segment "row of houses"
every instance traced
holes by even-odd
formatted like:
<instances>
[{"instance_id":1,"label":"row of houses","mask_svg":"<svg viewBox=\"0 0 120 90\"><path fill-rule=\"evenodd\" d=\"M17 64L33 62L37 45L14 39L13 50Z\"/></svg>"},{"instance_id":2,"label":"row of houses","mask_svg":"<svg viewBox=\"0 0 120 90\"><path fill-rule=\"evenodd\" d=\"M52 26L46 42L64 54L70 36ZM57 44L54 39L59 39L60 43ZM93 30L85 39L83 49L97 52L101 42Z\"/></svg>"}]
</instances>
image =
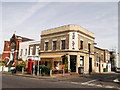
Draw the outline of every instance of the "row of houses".
<instances>
[{"instance_id":1,"label":"row of houses","mask_svg":"<svg viewBox=\"0 0 120 90\"><path fill-rule=\"evenodd\" d=\"M66 58L67 56L67 72L69 73L74 72L78 74L81 67L86 74L91 72L96 73L101 73L105 71L105 69L107 69L109 73L111 70L111 64L110 55L110 51L106 49L102 49L98 47L95 46L95 37L94 33L91 32L78 25L66 25L64 26L63 26L42 31L40 37L41 35L41 39L40 41L36 41L32 39L27 38L13 34L13 35L10 40L11 41L5 41L4 44L4 50L2 56L2 61L3 59L6 63L6 67L9 66L15 67L15 66L19 64L21 60L29 62L27 61L31 60L34 61L36 65L38 64L52 67L54 70L57 65L58 69L63 69L63 67L66 63L65 57ZM28 67L27 65L26 69Z\"/></svg>"}]
</instances>

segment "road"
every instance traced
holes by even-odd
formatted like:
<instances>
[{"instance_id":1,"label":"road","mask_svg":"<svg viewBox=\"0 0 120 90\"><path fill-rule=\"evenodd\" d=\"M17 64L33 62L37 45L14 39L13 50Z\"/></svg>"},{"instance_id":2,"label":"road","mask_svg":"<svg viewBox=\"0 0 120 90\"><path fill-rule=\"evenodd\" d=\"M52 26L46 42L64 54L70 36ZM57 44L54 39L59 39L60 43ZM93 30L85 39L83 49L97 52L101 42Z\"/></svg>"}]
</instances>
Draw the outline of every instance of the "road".
<instances>
[{"instance_id":1,"label":"road","mask_svg":"<svg viewBox=\"0 0 120 90\"><path fill-rule=\"evenodd\" d=\"M115 88L119 86L119 85L114 83L108 82L105 81L108 80L108 79L104 79L104 78L108 78L108 76L110 81L111 77L112 79L115 78L117 77L115 76L119 76L119 74L115 74L110 77L110 75L106 74L107 75L102 74L104 75L97 74L99 75L91 75L87 77L79 77L75 79L76 78L72 79L63 79L57 80L43 79L31 78L27 77L15 76L11 75L7 75L3 74L2 79L2 87L5 88L100 88L100 90L103 88ZM105 82L101 82L102 78L103 78L103 81Z\"/></svg>"},{"instance_id":2,"label":"road","mask_svg":"<svg viewBox=\"0 0 120 90\"><path fill-rule=\"evenodd\" d=\"M78 84L73 84L69 82L59 81L55 81L43 80L32 78L34 79L30 78L25 78L16 76L12 76L8 75L10 76L6 75L3 75L2 78L2 88L93 88L89 86L84 87L86 86Z\"/></svg>"}]
</instances>

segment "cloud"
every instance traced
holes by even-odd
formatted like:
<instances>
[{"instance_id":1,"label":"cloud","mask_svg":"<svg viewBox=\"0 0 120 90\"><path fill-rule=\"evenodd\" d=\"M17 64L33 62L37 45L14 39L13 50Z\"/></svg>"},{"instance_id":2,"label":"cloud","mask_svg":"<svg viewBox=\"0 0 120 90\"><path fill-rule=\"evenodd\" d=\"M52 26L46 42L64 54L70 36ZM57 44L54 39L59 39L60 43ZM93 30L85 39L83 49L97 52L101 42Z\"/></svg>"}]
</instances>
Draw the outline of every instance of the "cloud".
<instances>
[{"instance_id":1,"label":"cloud","mask_svg":"<svg viewBox=\"0 0 120 90\"><path fill-rule=\"evenodd\" d=\"M47 3L42 4L41 2L41 6L39 3L34 4L36 5L31 5L33 6L26 8L22 9L21 10L22 4L20 8L19 6L17 9L13 7L11 8L10 8L6 6L6 8L3 7L3 15L4 13L3 17L3 27L6 29L4 30L8 29L12 29L23 23L24 21L28 19L36 12L41 8L45 7L47 4ZM10 18L8 14L12 14L10 16L12 17ZM7 16L4 17L5 14ZM8 16L8 18L6 17ZM10 23L11 21L11 25ZM24 5L23 6L24 8ZM19 11L21 12L18 12ZM7 21L6 19L7 18Z\"/></svg>"},{"instance_id":2,"label":"cloud","mask_svg":"<svg viewBox=\"0 0 120 90\"><path fill-rule=\"evenodd\" d=\"M119 0L56 0L58 1L54 0L0 0L3 2L119 2Z\"/></svg>"},{"instance_id":3,"label":"cloud","mask_svg":"<svg viewBox=\"0 0 120 90\"><path fill-rule=\"evenodd\" d=\"M105 48L109 47L116 46L117 41L113 40L117 38L117 29L118 31L117 24L118 24L117 21L117 3L74 3L76 2L68 3L57 3L59 2L53 3L27 3L23 2L25 3L4 3L3 6L3 22L4 28L2 29L6 30L3 32L4 37L3 40L8 39L10 38L14 31L15 29L17 32L17 34L24 36L30 37L35 39L39 40L40 36L40 32L43 30L56 27L63 25L71 24L75 24L80 25L90 31L94 33L95 33L96 39L96 40L101 47Z\"/></svg>"}]
</instances>

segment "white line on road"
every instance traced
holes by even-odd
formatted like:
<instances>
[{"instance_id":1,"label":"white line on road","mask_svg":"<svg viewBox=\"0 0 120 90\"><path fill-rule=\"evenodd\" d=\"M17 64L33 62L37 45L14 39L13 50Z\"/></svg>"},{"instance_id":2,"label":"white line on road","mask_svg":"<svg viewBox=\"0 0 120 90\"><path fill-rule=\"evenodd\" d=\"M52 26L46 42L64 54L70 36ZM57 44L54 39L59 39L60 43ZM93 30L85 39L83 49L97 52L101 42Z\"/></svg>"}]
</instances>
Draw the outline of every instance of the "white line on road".
<instances>
[{"instance_id":1,"label":"white line on road","mask_svg":"<svg viewBox=\"0 0 120 90\"><path fill-rule=\"evenodd\" d=\"M94 86L94 87L101 87L102 88L103 87L103 88L116 88L116 89L120 90L120 88L114 86L109 86L108 84L107 86L101 85L101 84L93 84L93 83L90 83L90 82L94 82L95 80L88 81L87 83L86 82L85 83L71 82L72 84L82 84L82 85ZM89 82L89 83L88 83Z\"/></svg>"},{"instance_id":2,"label":"white line on road","mask_svg":"<svg viewBox=\"0 0 120 90\"><path fill-rule=\"evenodd\" d=\"M92 82L95 82L97 80L92 80L88 81L80 84L86 85L84 84L88 84Z\"/></svg>"},{"instance_id":3,"label":"white line on road","mask_svg":"<svg viewBox=\"0 0 120 90\"><path fill-rule=\"evenodd\" d=\"M105 86L105 88L116 88L113 86Z\"/></svg>"},{"instance_id":4,"label":"white line on road","mask_svg":"<svg viewBox=\"0 0 120 90\"><path fill-rule=\"evenodd\" d=\"M70 82L73 84L78 84L80 83L74 82Z\"/></svg>"},{"instance_id":5,"label":"white line on road","mask_svg":"<svg viewBox=\"0 0 120 90\"><path fill-rule=\"evenodd\" d=\"M112 81L118 83L120 82L117 77L115 80Z\"/></svg>"}]
</instances>

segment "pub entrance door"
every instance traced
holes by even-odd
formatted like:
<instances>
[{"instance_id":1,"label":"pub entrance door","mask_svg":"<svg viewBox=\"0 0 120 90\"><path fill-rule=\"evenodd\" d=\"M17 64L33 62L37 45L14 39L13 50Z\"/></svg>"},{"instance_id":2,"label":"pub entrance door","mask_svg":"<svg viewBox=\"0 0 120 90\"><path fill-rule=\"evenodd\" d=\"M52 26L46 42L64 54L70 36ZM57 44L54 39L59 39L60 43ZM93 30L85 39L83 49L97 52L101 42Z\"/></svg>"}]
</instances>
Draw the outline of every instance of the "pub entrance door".
<instances>
[{"instance_id":1,"label":"pub entrance door","mask_svg":"<svg viewBox=\"0 0 120 90\"><path fill-rule=\"evenodd\" d=\"M71 72L76 72L76 57L78 56L74 55L70 55L70 66Z\"/></svg>"}]
</instances>

